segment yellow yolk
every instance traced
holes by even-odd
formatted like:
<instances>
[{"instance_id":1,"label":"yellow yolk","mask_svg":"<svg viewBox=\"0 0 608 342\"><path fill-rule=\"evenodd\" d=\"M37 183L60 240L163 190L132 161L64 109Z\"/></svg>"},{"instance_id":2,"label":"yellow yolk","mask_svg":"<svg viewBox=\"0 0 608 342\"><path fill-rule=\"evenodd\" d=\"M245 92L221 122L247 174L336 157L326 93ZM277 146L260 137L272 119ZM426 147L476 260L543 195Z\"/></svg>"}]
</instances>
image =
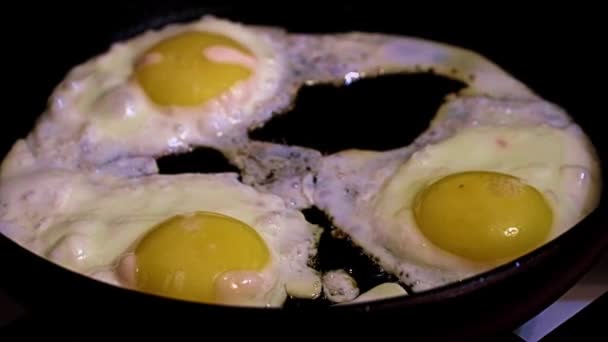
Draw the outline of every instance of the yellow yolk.
<instances>
[{"instance_id":1,"label":"yellow yolk","mask_svg":"<svg viewBox=\"0 0 608 342\"><path fill-rule=\"evenodd\" d=\"M200 105L222 94L239 81L247 79L252 73L246 62L253 55L250 51L230 38L217 34L206 32L187 32L166 39L147 50L137 62L135 73L135 78L151 100L157 104L168 106L193 106ZM214 55L225 56L225 60L221 61L216 58L209 58Z\"/></svg>"},{"instance_id":2,"label":"yellow yolk","mask_svg":"<svg viewBox=\"0 0 608 342\"><path fill-rule=\"evenodd\" d=\"M434 183L418 194L414 211L415 219L419 228L428 239L440 248L466 258L482 261L490 261L517 257L540 245L548 235L552 224L552 211L543 196L534 188L509 175L490 172L464 172L445 177Z\"/></svg>"},{"instance_id":3,"label":"yellow yolk","mask_svg":"<svg viewBox=\"0 0 608 342\"><path fill-rule=\"evenodd\" d=\"M136 287L140 290L166 296L188 300L211 303L220 302L216 295L217 281L222 281L222 275L232 271L260 271L269 262L269 251L265 243L255 230L244 223L227 216L206 212L197 212L190 215L175 216L160 224L148 233L138 245L135 252L136 262Z\"/></svg>"}]
</instances>

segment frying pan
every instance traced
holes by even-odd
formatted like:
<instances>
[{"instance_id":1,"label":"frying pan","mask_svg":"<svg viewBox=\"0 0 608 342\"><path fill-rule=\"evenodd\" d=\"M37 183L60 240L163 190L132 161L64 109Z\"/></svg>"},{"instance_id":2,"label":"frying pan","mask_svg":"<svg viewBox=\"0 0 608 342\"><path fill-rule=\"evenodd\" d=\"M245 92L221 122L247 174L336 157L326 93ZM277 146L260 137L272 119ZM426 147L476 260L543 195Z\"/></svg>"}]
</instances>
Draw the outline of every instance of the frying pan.
<instances>
[{"instance_id":1,"label":"frying pan","mask_svg":"<svg viewBox=\"0 0 608 342\"><path fill-rule=\"evenodd\" d=\"M340 306L294 304L282 309L233 308L177 301L113 287L73 273L27 251L0 234L1 286L48 327L58 324L64 328L100 332L100 324L116 332L121 327L150 331L151 327L198 331L226 331L217 321L231 324L230 334L267 329L283 329L284 337L292 326L299 336L307 331L317 335L323 327L348 334L371 328L374 333L397 332L399 336L457 340L477 338L511 330L538 313L570 288L593 264L608 245L606 200L602 197L598 208L575 227L550 243L508 264L478 276L421 293L364 304ZM5 122L2 128L2 156L6 153L14 141L28 132L41 112L52 89L71 67L106 49L110 43L170 22L194 19L203 14L213 14L245 23L281 26L296 32L340 32L355 30L403 34L442 41L474 50L494 61L546 99L563 106L590 137L597 150L604 171L608 148L604 137L598 97L594 97L592 70L576 67L592 61L589 48L596 37L591 17L552 16L540 21L535 13L503 13L504 17L473 12L443 18L435 13L373 7L369 5L322 7L301 4L269 8L253 7L204 6L192 1L147 1L116 4L93 8L86 4L32 9L13 9L16 18L27 18L33 30L20 32L18 41L12 47L11 71L17 72L8 82L15 93L4 117L10 116L10 125ZM409 81L369 83L363 92L368 102L361 102L361 93L343 95L346 100L332 105L330 90L302 90L294 111L309 111L310 120L282 124L270 134L288 135L312 129L310 134L299 134L294 143L324 148L372 146L380 149L388 147L386 130L365 130L368 125L383 128L381 120L386 120L385 128L406 143L422 132L439 104L434 86L442 86L446 92L457 85L413 78ZM428 110L428 116L408 117L397 115L398 109L409 105ZM352 124L345 142L336 131L348 124ZM324 250L327 259L338 258L342 250ZM178 172L182 166L168 159L166 169ZM370 266L355 260L349 267L360 269ZM566 20L579 21L575 27L558 24ZM344 107L346 113L330 115ZM312 114L324 108L324 115Z\"/></svg>"}]
</instances>

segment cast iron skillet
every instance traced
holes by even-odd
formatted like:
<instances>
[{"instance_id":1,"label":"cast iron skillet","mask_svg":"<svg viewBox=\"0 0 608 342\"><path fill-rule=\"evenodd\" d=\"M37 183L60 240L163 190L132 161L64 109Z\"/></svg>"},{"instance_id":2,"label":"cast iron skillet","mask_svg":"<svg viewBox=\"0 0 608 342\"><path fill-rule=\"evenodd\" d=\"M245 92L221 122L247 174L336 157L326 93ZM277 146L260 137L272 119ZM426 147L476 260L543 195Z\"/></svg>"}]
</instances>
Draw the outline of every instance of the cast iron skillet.
<instances>
[{"instance_id":1,"label":"cast iron skillet","mask_svg":"<svg viewBox=\"0 0 608 342\"><path fill-rule=\"evenodd\" d=\"M255 309L222 307L176 301L129 291L100 283L63 269L23 249L4 236L0 236L1 286L49 326L60 324L63 328L101 331L98 326L112 327L112 332L123 327L149 330L153 327L199 331L219 330L218 321L238 322L229 333L234 334L256 327L258 334L266 327L298 328L298 335L308 331L316 334L323 325L346 334L372 328L375 333L396 332L403 337L466 339L510 330L536 314L572 286L591 266L608 244L606 201L602 200L598 209L572 229L554 241L509 264L474 278L433 290L404 297L351 306L292 305L284 309ZM404 34L434 39L474 49L495 61L547 99L564 106L590 136L602 161L608 160L607 150L593 94L589 87L581 87L582 82L589 84L592 75L565 68L565 64L586 60L580 49L593 39L583 21L580 32L567 31L557 26L543 26L527 17L517 16L517 25L495 25L501 20L494 17L484 20L482 15L448 18L416 14L405 17L402 11L350 6L338 8L296 6L271 9L252 8L204 7L183 1L169 4L155 1L92 9L82 5L72 8L52 8L27 15L38 30L23 32L16 66L28 67L30 77L14 77L16 89L27 89L25 100L15 106L12 126L3 126L2 154L7 151L15 140L26 134L43 108L48 94L69 68L106 49L111 42L172 21L194 19L202 14L211 13L247 23L277 25L299 32L327 32L362 30ZM401 84L389 81L368 84L361 93L344 95L347 101L363 101L360 95L371 97L368 102L348 106L346 102L329 107L338 111L344 105L355 131L345 144L382 147L387 138L383 131L365 131L365 119L386 120L386 128L402 127L403 142L411 141L422 130L439 103L433 104L428 117L399 119L389 113L400 104L405 108L421 97L425 101L437 101L436 95L421 94L418 86L409 81ZM344 142L323 127L335 129L344 123L345 115L311 115L312 120L305 128L314 129L307 140L305 135L298 136L298 143L330 149ZM301 95L304 108L322 109L334 93L326 89ZM370 103L380 103L389 114L383 117L379 111L369 115ZM287 122L275 134L297 131ZM425 81L426 92L439 82ZM389 87L401 86L402 94ZM400 323L391 327L386 320Z\"/></svg>"}]
</instances>

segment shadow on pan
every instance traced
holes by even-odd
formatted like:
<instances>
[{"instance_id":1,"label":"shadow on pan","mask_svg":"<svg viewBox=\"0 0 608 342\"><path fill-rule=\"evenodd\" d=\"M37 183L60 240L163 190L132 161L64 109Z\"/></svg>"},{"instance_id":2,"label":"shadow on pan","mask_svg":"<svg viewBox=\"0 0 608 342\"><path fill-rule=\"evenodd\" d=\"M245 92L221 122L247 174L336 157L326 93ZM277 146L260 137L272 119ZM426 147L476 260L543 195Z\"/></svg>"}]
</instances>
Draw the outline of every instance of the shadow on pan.
<instances>
[{"instance_id":1,"label":"shadow on pan","mask_svg":"<svg viewBox=\"0 0 608 342\"><path fill-rule=\"evenodd\" d=\"M389 332L387 321L400 321L404 335L457 340L490 335L510 330L537 313L561 295L585 273L608 244L605 200L599 208L573 229L554 241L518 260L480 276L440 288L406 297L365 304L339 307L309 306L272 310L222 307L176 301L138 293L105 285L65 270L27 252L0 235L0 257L4 269L0 285L49 326L60 324L85 331L99 322L106 326L142 329L152 326L198 331L200 322L239 322L239 327L262 328L272 322L273 326L292 327L308 326L313 332L325 325L345 334L371 328L377 333ZM21 54L14 65L28 66L30 75L38 75L36 83L17 74L13 83L17 89L28 89L27 94L21 93L13 113L17 113L10 125L3 125L2 146L3 155L15 140L25 135L45 106L48 94L71 67L106 49L111 41L128 37L147 29L178 20L186 21L208 13L247 23L277 25L299 32L330 32L354 30L376 31L418 36L447 42L476 50L499 64L547 99L564 106L589 135L603 160L607 158L598 99L591 89L576 85L592 85L593 74L564 68L564 64L587 61L581 52L593 39L593 27L580 26L580 35L564 44L563 38L575 34L559 27L538 25L532 18L518 16L518 25L495 25L496 18L472 21L412 15L405 21L400 12L356 6L324 8L305 7L268 10L257 8L201 7L187 1L159 2L134 2L94 10L79 5L69 10L55 6L47 11L27 12L28 18L46 29L23 34L17 47ZM364 144L366 140L382 141L382 131L354 134L348 144ZM389 89L376 89L372 100L385 103L388 108L398 101ZM422 122L404 134L406 140L420 133ZM52 51L41 64L39 51ZM353 112L353 120L366 118L366 113ZM215 324L205 324L205 329L221 331ZM307 104L313 107L318 99L310 95ZM328 151L339 148L328 139ZM327 125L322 118L315 118L317 125ZM336 128L345 123L333 122L331 126ZM315 141L297 141L314 145ZM391 120L390 127L400 124Z\"/></svg>"}]
</instances>

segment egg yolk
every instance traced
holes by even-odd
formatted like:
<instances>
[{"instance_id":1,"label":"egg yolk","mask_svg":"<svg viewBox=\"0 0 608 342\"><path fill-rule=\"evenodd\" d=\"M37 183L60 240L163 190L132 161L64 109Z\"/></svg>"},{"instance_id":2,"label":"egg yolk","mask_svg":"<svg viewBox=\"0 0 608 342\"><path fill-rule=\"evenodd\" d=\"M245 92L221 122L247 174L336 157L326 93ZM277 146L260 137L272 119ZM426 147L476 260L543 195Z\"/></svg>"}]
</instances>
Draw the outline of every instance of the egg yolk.
<instances>
[{"instance_id":1,"label":"egg yolk","mask_svg":"<svg viewBox=\"0 0 608 342\"><path fill-rule=\"evenodd\" d=\"M186 32L163 40L145 52L137 62L135 70L135 78L151 100L159 105L171 106L193 106L200 105L218 96L226 91L239 81L247 79L252 73L248 65L252 55L251 51L235 41L225 36L207 32Z\"/></svg>"},{"instance_id":2,"label":"egg yolk","mask_svg":"<svg viewBox=\"0 0 608 342\"><path fill-rule=\"evenodd\" d=\"M432 184L418 194L414 210L415 220L422 233L433 243L443 249L463 257L480 261L493 261L520 256L541 244L549 233L553 218L551 209L543 196L533 187L510 175L491 172L465 172L447 176Z\"/></svg>"},{"instance_id":3,"label":"egg yolk","mask_svg":"<svg viewBox=\"0 0 608 342\"><path fill-rule=\"evenodd\" d=\"M237 270L248 271L261 271L269 261L269 251L264 241L256 231L246 224L233 218L219 214L207 212L197 212L192 214L173 217L155 227L144 237L135 249L136 265L136 287L143 291L181 299L211 303L219 302L216 293L216 278L226 272Z\"/></svg>"}]
</instances>

